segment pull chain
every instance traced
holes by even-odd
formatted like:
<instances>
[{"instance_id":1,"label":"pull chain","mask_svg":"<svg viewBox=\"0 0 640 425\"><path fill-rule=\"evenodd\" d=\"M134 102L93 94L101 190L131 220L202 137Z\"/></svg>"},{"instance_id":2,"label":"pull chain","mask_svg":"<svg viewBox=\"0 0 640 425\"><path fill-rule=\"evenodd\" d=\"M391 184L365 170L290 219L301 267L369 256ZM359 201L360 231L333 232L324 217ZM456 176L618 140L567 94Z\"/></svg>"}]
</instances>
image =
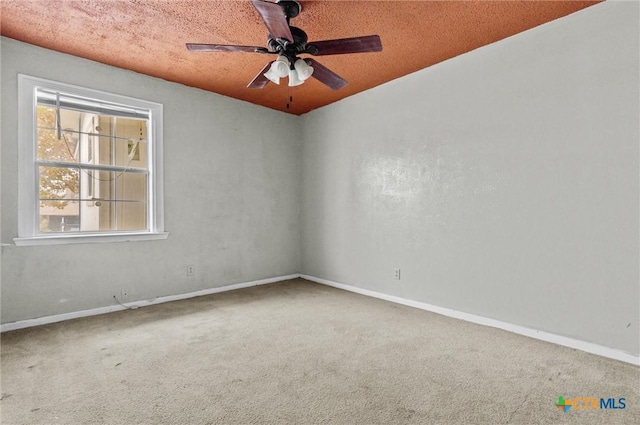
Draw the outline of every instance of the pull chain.
<instances>
[{"instance_id":1,"label":"pull chain","mask_svg":"<svg viewBox=\"0 0 640 425\"><path fill-rule=\"evenodd\" d=\"M291 103L293 102L293 98L291 92L291 87L289 87L288 92L288 98L289 98L287 103L286 104L286 109L289 110L290 108Z\"/></svg>"}]
</instances>

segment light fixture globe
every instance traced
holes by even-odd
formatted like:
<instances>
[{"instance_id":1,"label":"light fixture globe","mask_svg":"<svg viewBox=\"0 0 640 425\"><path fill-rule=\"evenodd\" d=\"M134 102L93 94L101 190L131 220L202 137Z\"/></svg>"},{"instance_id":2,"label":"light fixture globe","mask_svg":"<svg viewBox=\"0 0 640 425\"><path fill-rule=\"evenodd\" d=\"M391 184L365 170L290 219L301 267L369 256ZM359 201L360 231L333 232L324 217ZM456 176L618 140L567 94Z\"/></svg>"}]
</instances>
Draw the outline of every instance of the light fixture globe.
<instances>
[{"instance_id":1,"label":"light fixture globe","mask_svg":"<svg viewBox=\"0 0 640 425\"><path fill-rule=\"evenodd\" d=\"M289 63L288 59L284 56L279 56L272 64L270 68L264 75L267 79L278 85L280 78L286 77L289 73Z\"/></svg>"},{"instance_id":2,"label":"light fixture globe","mask_svg":"<svg viewBox=\"0 0 640 425\"><path fill-rule=\"evenodd\" d=\"M304 80L300 79L296 70L297 69L289 69L289 81L288 85L289 87L293 87L298 86L304 83Z\"/></svg>"},{"instance_id":3,"label":"light fixture globe","mask_svg":"<svg viewBox=\"0 0 640 425\"><path fill-rule=\"evenodd\" d=\"M294 64L294 67L297 72L297 75L300 80L304 81L308 79L313 73L314 69L309 65L308 65L304 59L297 59Z\"/></svg>"}]
</instances>

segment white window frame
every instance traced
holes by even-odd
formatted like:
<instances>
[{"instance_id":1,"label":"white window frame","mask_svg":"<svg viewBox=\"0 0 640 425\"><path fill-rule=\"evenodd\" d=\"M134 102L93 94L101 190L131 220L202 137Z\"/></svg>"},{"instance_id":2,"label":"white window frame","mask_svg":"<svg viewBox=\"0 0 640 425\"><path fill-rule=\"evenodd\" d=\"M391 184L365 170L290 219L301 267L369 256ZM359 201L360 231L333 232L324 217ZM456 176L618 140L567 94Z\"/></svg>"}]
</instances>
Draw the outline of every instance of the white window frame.
<instances>
[{"instance_id":1,"label":"white window frame","mask_svg":"<svg viewBox=\"0 0 640 425\"><path fill-rule=\"evenodd\" d=\"M13 239L15 244L19 246L81 243L114 242L165 239L169 236L164 230L163 173L163 104L148 101L26 75L19 73L18 78L18 211L18 237ZM44 234L39 232L38 195L38 169L36 165L37 148L36 93L37 88L56 91L114 104L124 105L137 109L149 111L149 157L148 170L149 174L148 191L148 229L137 231L117 231L85 232L68 234L60 233Z\"/></svg>"}]
</instances>

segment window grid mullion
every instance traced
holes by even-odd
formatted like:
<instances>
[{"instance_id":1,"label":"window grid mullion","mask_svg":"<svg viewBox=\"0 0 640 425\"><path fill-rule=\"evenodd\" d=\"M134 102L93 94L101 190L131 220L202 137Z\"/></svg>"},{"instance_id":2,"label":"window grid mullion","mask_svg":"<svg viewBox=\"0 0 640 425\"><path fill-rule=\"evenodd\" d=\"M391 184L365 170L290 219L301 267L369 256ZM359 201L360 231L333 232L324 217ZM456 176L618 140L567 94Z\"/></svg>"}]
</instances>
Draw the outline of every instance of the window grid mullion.
<instances>
[{"instance_id":1,"label":"window grid mullion","mask_svg":"<svg viewBox=\"0 0 640 425\"><path fill-rule=\"evenodd\" d=\"M85 132L74 130L63 129L63 132L67 133L71 133L80 135L84 135L100 137L107 138L114 138L112 139L127 141L132 139L130 138L124 137L120 137L105 135L98 133L89 132ZM44 126L37 126L38 131L39 130L51 130L55 132L56 128Z\"/></svg>"},{"instance_id":2,"label":"window grid mullion","mask_svg":"<svg viewBox=\"0 0 640 425\"><path fill-rule=\"evenodd\" d=\"M116 172L122 172L144 174L149 174L149 170L144 168L134 167L117 166L97 164L93 164L58 161L50 161L36 160L35 164L39 166L46 166L64 168L76 168L82 170L107 171Z\"/></svg>"}]
</instances>

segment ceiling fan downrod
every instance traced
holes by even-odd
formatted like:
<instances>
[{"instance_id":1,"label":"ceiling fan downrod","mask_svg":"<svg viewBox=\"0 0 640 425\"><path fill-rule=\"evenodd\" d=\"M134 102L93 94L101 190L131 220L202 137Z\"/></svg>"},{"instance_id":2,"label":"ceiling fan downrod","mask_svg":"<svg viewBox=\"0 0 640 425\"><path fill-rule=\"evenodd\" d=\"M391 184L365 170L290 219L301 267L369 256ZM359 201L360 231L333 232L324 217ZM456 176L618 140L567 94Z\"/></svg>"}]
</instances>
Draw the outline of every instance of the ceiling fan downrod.
<instances>
[{"instance_id":1,"label":"ceiling fan downrod","mask_svg":"<svg viewBox=\"0 0 640 425\"><path fill-rule=\"evenodd\" d=\"M290 19L298 16L302 8L301 4L297 1L293 0L277 0L276 4L280 5L286 17L287 23L289 23Z\"/></svg>"}]
</instances>

